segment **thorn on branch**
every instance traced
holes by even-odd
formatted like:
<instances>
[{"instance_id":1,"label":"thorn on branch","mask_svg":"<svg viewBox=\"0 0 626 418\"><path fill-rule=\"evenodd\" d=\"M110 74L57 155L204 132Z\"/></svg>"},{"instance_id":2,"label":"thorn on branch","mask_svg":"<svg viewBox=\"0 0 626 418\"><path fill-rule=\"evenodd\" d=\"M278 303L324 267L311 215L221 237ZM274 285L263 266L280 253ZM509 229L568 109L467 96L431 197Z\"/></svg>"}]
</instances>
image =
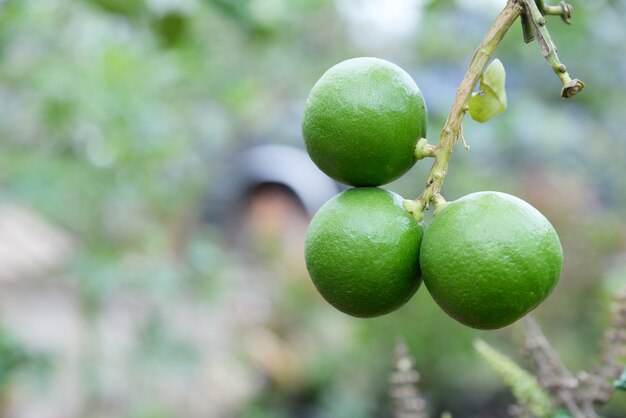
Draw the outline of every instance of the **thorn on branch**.
<instances>
[{"instance_id":1,"label":"thorn on branch","mask_svg":"<svg viewBox=\"0 0 626 418\"><path fill-rule=\"evenodd\" d=\"M470 145L466 142L463 131L463 124L462 126L461 124L459 136L466 151L470 149Z\"/></svg>"}]
</instances>

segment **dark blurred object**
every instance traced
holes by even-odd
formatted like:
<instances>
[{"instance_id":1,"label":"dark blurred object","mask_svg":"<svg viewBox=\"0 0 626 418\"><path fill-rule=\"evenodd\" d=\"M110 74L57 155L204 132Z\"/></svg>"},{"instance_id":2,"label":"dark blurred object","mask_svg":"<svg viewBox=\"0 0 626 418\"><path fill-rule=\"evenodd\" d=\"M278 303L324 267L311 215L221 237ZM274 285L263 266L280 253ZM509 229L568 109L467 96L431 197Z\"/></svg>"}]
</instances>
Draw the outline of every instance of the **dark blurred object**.
<instances>
[{"instance_id":1,"label":"dark blurred object","mask_svg":"<svg viewBox=\"0 0 626 418\"><path fill-rule=\"evenodd\" d=\"M228 235L232 237L238 235L246 221L258 215L260 219L257 223L270 227L287 221L287 213L293 211L301 213L305 219L313 215L326 201L339 192L339 186L319 170L304 151L294 147L270 144L254 146L239 153L230 160L219 177L221 181L212 189L205 202L201 220L225 227Z\"/></svg>"},{"instance_id":2,"label":"dark blurred object","mask_svg":"<svg viewBox=\"0 0 626 418\"><path fill-rule=\"evenodd\" d=\"M161 15L153 16L151 23L154 31L163 46L168 48L177 46L187 33L189 22L188 16L179 11L169 11Z\"/></svg>"}]
</instances>

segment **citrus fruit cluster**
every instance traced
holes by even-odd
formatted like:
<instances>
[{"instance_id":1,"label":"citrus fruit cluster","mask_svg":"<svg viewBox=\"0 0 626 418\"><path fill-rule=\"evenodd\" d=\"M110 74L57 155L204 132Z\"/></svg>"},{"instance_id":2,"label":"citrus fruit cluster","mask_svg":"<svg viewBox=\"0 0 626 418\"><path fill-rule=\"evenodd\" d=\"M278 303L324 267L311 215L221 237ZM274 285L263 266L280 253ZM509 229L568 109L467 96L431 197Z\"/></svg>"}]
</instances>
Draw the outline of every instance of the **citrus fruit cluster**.
<instances>
[{"instance_id":1,"label":"citrus fruit cluster","mask_svg":"<svg viewBox=\"0 0 626 418\"><path fill-rule=\"evenodd\" d=\"M450 316L468 326L481 329L495 329L511 324L539 305L551 292L559 279L563 258L560 241L550 222L531 205L513 196L497 192L474 193L445 204L426 228L405 209L403 197L378 187L403 175L416 161L413 148L426 133L427 110L421 92L410 76L395 64L376 58L355 58L340 63L329 69L314 86L307 100L302 127L306 148L313 161L330 177L354 187L337 195L320 208L309 225L305 243L305 258L308 271L318 291L332 305L344 313L359 317L371 317L386 314L405 304L420 287L422 280L435 301Z\"/></svg>"}]
</instances>

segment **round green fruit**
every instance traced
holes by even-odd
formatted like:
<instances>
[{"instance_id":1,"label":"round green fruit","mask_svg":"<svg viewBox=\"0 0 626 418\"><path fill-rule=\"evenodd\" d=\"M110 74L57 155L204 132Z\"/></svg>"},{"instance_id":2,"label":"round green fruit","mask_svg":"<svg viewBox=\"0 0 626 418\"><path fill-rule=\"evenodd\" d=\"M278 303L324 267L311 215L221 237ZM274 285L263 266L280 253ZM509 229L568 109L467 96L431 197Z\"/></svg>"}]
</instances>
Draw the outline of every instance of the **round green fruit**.
<instances>
[{"instance_id":1,"label":"round green fruit","mask_svg":"<svg viewBox=\"0 0 626 418\"><path fill-rule=\"evenodd\" d=\"M306 148L311 158L322 171L335 180L357 187L382 185L398 178L410 169L415 163L414 149L418 140L426 135L427 111L423 97L417 85L409 75L397 65L378 58L362 57L344 61L330 68L317 82L312 89L306 103L302 128Z\"/></svg>"},{"instance_id":2,"label":"round green fruit","mask_svg":"<svg viewBox=\"0 0 626 418\"><path fill-rule=\"evenodd\" d=\"M358 317L372 317L389 313L406 303L421 285L419 261L419 249L423 233L422 226L403 208L403 199L397 194L378 188L356 188L342 192L323 205L313 218L308 229L305 244L305 258L308 271L318 291L333 306L344 313Z\"/></svg>"},{"instance_id":3,"label":"round green fruit","mask_svg":"<svg viewBox=\"0 0 626 418\"><path fill-rule=\"evenodd\" d=\"M480 329L496 329L511 324L532 310L548 297L558 281L563 261L563 253L558 236L551 224L540 212L519 198L499 192L480 192L468 195L450 203L435 217L425 232L420 253L420 261L424 283L434 299L445 312L463 324Z\"/></svg>"}]
</instances>

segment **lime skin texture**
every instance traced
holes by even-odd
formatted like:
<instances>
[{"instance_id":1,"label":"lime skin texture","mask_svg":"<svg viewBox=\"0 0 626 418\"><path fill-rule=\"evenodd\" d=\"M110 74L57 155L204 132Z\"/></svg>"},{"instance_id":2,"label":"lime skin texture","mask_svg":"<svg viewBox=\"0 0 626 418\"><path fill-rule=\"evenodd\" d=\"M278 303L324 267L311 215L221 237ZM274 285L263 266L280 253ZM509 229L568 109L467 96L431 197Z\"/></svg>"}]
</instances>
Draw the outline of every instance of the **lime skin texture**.
<instances>
[{"instance_id":1,"label":"lime skin texture","mask_svg":"<svg viewBox=\"0 0 626 418\"><path fill-rule=\"evenodd\" d=\"M421 91L409 74L397 65L378 58L361 57L346 60L330 68L316 83L308 96L303 117L302 131L306 148L311 158L322 171L335 180L356 187L377 186L391 182L407 172L415 163L414 149L418 140L426 136L427 110Z\"/></svg>"},{"instance_id":2,"label":"lime skin texture","mask_svg":"<svg viewBox=\"0 0 626 418\"><path fill-rule=\"evenodd\" d=\"M498 329L514 322L532 310L548 297L559 279L563 261L563 251L557 234L550 222L537 210L519 198L500 192L479 192L470 194L448 204L433 220L425 232L420 254L420 262L425 285L436 302L451 317L468 326L479 329Z\"/></svg>"},{"instance_id":3,"label":"lime skin texture","mask_svg":"<svg viewBox=\"0 0 626 418\"><path fill-rule=\"evenodd\" d=\"M420 286L419 250L423 232L422 225L415 220L403 206L403 199L395 193L378 188L353 188L340 193L324 204L313 218L307 231L305 246L305 258L308 271L319 293L333 306L344 313L357 317L375 317L395 310L407 302Z\"/></svg>"}]
</instances>

